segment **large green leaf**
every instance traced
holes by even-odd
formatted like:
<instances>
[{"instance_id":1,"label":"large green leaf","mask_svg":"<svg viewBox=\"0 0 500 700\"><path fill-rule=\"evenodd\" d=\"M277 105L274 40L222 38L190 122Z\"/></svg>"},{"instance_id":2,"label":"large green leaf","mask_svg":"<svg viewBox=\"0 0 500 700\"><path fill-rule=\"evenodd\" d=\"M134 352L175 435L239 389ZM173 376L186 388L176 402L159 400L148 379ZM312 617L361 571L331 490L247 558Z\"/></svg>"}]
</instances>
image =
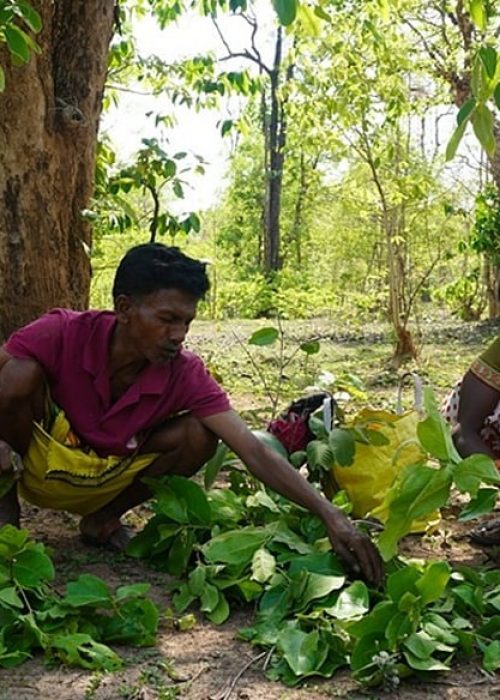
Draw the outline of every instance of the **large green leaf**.
<instances>
[{"instance_id":1,"label":"large green leaf","mask_svg":"<svg viewBox=\"0 0 500 700\"><path fill-rule=\"evenodd\" d=\"M307 633L298 628L290 627L285 627L278 637L278 645L291 669L298 676L306 676L321 666L326 657L325 651L319 649L319 633L317 630Z\"/></svg>"},{"instance_id":2,"label":"large green leaf","mask_svg":"<svg viewBox=\"0 0 500 700\"><path fill-rule=\"evenodd\" d=\"M451 430L450 426L444 419L435 402L434 396L430 387L424 387L424 398L427 417L417 425L417 435L424 449L434 457L442 461L457 463L462 461L454 445L451 435Z\"/></svg>"},{"instance_id":3,"label":"large green leaf","mask_svg":"<svg viewBox=\"0 0 500 700\"><path fill-rule=\"evenodd\" d=\"M476 105L476 101L473 97L463 104L459 111L457 115L457 124L460 125L465 120L469 118Z\"/></svg>"},{"instance_id":4,"label":"large green leaf","mask_svg":"<svg viewBox=\"0 0 500 700\"><path fill-rule=\"evenodd\" d=\"M187 507L188 520L190 524L196 524L209 526L211 521L211 513L209 504L205 492L200 486L190 479L179 476L173 476L169 478L169 485L179 499L183 499L186 503Z\"/></svg>"},{"instance_id":5,"label":"large green leaf","mask_svg":"<svg viewBox=\"0 0 500 700\"><path fill-rule=\"evenodd\" d=\"M37 33L41 31L42 27L42 22L40 14L34 9L30 3L25 0L17 0L17 8L23 19L27 25L33 32Z\"/></svg>"},{"instance_id":6,"label":"large green leaf","mask_svg":"<svg viewBox=\"0 0 500 700\"><path fill-rule=\"evenodd\" d=\"M500 667L500 641L495 640L486 647L484 651L483 662L483 666L485 670L491 673L496 672Z\"/></svg>"},{"instance_id":7,"label":"large green leaf","mask_svg":"<svg viewBox=\"0 0 500 700\"><path fill-rule=\"evenodd\" d=\"M156 515L147 523L143 530L138 533L130 540L127 546L127 554L133 557L142 558L148 556L152 551L160 539L160 534L158 528L159 519L164 519L163 516Z\"/></svg>"},{"instance_id":8,"label":"large green leaf","mask_svg":"<svg viewBox=\"0 0 500 700\"><path fill-rule=\"evenodd\" d=\"M342 620L355 619L360 617L368 611L369 607L369 596L367 586L361 581L356 581L347 588L341 592L337 601L333 607L328 609L326 612L336 618Z\"/></svg>"},{"instance_id":9,"label":"large green leaf","mask_svg":"<svg viewBox=\"0 0 500 700\"><path fill-rule=\"evenodd\" d=\"M132 644L140 646L150 646L155 643L160 615L160 611L152 601L143 597L135 597L119 604L119 613L108 618L103 616L99 623L99 628L102 641L124 644Z\"/></svg>"},{"instance_id":10,"label":"large green leaf","mask_svg":"<svg viewBox=\"0 0 500 700\"><path fill-rule=\"evenodd\" d=\"M158 513L161 513L180 524L185 524L189 523L186 500L182 496L178 496L173 489L170 483L166 482L158 483L155 479L147 482L153 489L156 498L155 509Z\"/></svg>"},{"instance_id":11,"label":"large green leaf","mask_svg":"<svg viewBox=\"0 0 500 700\"><path fill-rule=\"evenodd\" d=\"M265 548L260 548L254 553L252 561L252 577L256 582L264 583L272 577L276 569L276 558Z\"/></svg>"},{"instance_id":12,"label":"large green leaf","mask_svg":"<svg viewBox=\"0 0 500 700\"><path fill-rule=\"evenodd\" d=\"M474 131L479 141L487 153L491 156L495 153L496 143L493 131L494 123L493 115L489 108L484 104L480 104L476 108L471 118Z\"/></svg>"},{"instance_id":13,"label":"large green leaf","mask_svg":"<svg viewBox=\"0 0 500 700\"><path fill-rule=\"evenodd\" d=\"M224 442L219 442L215 454L206 464L204 470L204 485L206 490L210 489L215 481L224 463L229 452L228 446Z\"/></svg>"},{"instance_id":14,"label":"large green leaf","mask_svg":"<svg viewBox=\"0 0 500 700\"><path fill-rule=\"evenodd\" d=\"M16 582L22 587L31 588L35 588L48 581L53 580L55 574L53 565L51 560L43 551L43 544L32 545L32 548L23 550L14 558L12 568L12 575Z\"/></svg>"},{"instance_id":15,"label":"large green leaf","mask_svg":"<svg viewBox=\"0 0 500 700\"><path fill-rule=\"evenodd\" d=\"M453 475L454 481L458 489L464 493L470 493L474 498L477 494L481 484L500 484L500 475L497 470L492 459L488 455L480 454L474 454L469 456L462 461L455 467Z\"/></svg>"},{"instance_id":16,"label":"large green leaf","mask_svg":"<svg viewBox=\"0 0 500 700\"><path fill-rule=\"evenodd\" d=\"M29 653L20 651L11 652L0 649L0 668L12 668L21 664L32 656Z\"/></svg>"},{"instance_id":17,"label":"large green leaf","mask_svg":"<svg viewBox=\"0 0 500 700\"><path fill-rule=\"evenodd\" d=\"M279 335L279 330L274 327L265 327L254 332L251 336L248 341L249 344L260 346L264 346L273 344L278 339Z\"/></svg>"},{"instance_id":18,"label":"large green leaf","mask_svg":"<svg viewBox=\"0 0 500 700\"><path fill-rule=\"evenodd\" d=\"M300 602L301 606L307 606L310 602L324 597L334 591L341 589L345 583L345 576L339 576L325 575L323 574L310 572L307 577L306 583L300 598Z\"/></svg>"},{"instance_id":19,"label":"large green leaf","mask_svg":"<svg viewBox=\"0 0 500 700\"><path fill-rule=\"evenodd\" d=\"M189 589L193 595L197 596L201 596L204 590L205 586L206 578L206 573L207 569L204 565L199 565L194 569L193 569L189 575Z\"/></svg>"},{"instance_id":20,"label":"large green leaf","mask_svg":"<svg viewBox=\"0 0 500 700\"><path fill-rule=\"evenodd\" d=\"M500 83L495 87L494 94L494 100L497 108L500 109Z\"/></svg>"},{"instance_id":21,"label":"large green leaf","mask_svg":"<svg viewBox=\"0 0 500 700\"><path fill-rule=\"evenodd\" d=\"M10 586L0 589L0 606L5 605L12 607L19 608L23 608L23 603L16 590L14 586Z\"/></svg>"},{"instance_id":22,"label":"large green leaf","mask_svg":"<svg viewBox=\"0 0 500 700\"><path fill-rule=\"evenodd\" d=\"M461 511L458 520L464 522L474 519L491 512L495 508L498 492L497 488L480 488L477 492L476 497L471 500Z\"/></svg>"},{"instance_id":23,"label":"large green leaf","mask_svg":"<svg viewBox=\"0 0 500 700\"><path fill-rule=\"evenodd\" d=\"M420 659L429 659L432 655L434 653L439 650L452 651L452 649L443 649L443 645L439 642L431 638L424 632L418 632L409 636L404 642L404 647L414 656Z\"/></svg>"},{"instance_id":24,"label":"large green leaf","mask_svg":"<svg viewBox=\"0 0 500 700\"><path fill-rule=\"evenodd\" d=\"M272 0L272 3L281 24L287 26L293 23L295 19L297 14L298 4L298 0Z\"/></svg>"},{"instance_id":25,"label":"large green leaf","mask_svg":"<svg viewBox=\"0 0 500 700\"><path fill-rule=\"evenodd\" d=\"M305 342L300 345L301 350L308 355L312 355L318 353L320 349L320 344L318 340L311 341Z\"/></svg>"},{"instance_id":26,"label":"large green leaf","mask_svg":"<svg viewBox=\"0 0 500 700\"><path fill-rule=\"evenodd\" d=\"M272 532L269 528L249 526L241 529L223 533L214 537L201 547L204 554L208 561L215 562L220 562L230 564L242 565L251 562L255 552L264 545L267 540L272 536Z\"/></svg>"},{"instance_id":27,"label":"large green leaf","mask_svg":"<svg viewBox=\"0 0 500 700\"><path fill-rule=\"evenodd\" d=\"M488 77L490 79L494 78L496 72L497 64L497 54L495 49L491 46L482 46L479 51L479 55Z\"/></svg>"},{"instance_id":28,"label":"large green leaf","mask_svg":"<svg viewBox=\"0 0 500 700\"><path fill-rule=\"evenodd\" d=\"M396 650L401 642L414 632L416 626L413 621L411 615L406 612L397 611L393 616L388 623L385 632L385 636L391 649L392 650Z\"/></svg>"},{"instance_id":29,"label":"large green leaf","mask_svg":"<svg viewBox=\"0 0 500 700\"><path fill-rule=\"evenodd\" d=\"M443 561L437 561L428 565L423 575L416 583L416 587L421 596L423 604L427 604L438 600L444 592L450 578L451 573L451 569L447 562Z\"/></svg>"},{"instance_id":30,"label":"large green leaf","mask_svg":"<svg viewBox=\"0 0 500 700\"><path fill-rule=\"evenodd\" d=\"M401 480L398 484L395 496L390 502L389 509L390 513L389 518L403 518L411 521L424 516L443 506L447 500L452 480L452 467L447 467L436 469L420 465L411 465L404 470Z\"/></svg>"},{"instance_id":31,"label":"large green leaf","mask_svg":"<svg viewBox=\"0 0 500 700\"><path fill-rule=\"evenodd\" d=\"M310 554L314 551L312 546L305 542L304 539L292 531L286 524L284 520L280 520L275 526L271 545L275 543L279 543L284 544L292 550L305 555Z\"/></svg>"},{"instance_id":32,"label":"large green leaf","mask_svg":"<svg viewBox=\"0 0 500 700\"><path fill-rule=\"evenodd\" d=\"M410 532L413 521L426 515L442 507L447 502L452 482L452 467L450 466L439 469L434 469L420 465L411 465L403 471L394 488L394 492L389 504L389 516L378 542L383 558L387 561L395 555L397 550L397 543L401 537Z\"/></svg>"},{"instance_id":33,"label":"large green leaf","mask_svg":"<svg viewBox=\"0 0 500 700\"><path fill-rule=\"evenodd\" d=\"M90 574L82 574L76 581L68 583L66 589L66 595L62 601L66 604L74 607L87 606L106 606L110 604L112 597L109 589L107 585L102 579Z\"/></svg>"},{"instance_id":34,"label":"large green leaf","mask_svg":"<svg viewBox=\"0 0 500 700\"><path fill-rule=\"evenodd\" d=\"M97 670L114 671L122 667L122 662L119 656L108 647L95 641L89 634L76 633L74 634L59 635L52 638L50 651L56 657L60 659L65 663L71 666L80 666L84 668Z\"/></svg>"},{"instance_id":35,"label":"large green leaf","mask_svg":"<svg viewBox=\"0 0 500 700\"><path fill-rule=\"evenodd\" d=\"M476 26L480 31L484 31L486 27L487 21L487 17L485 5L484 0L469 0L469 8L471 17L473 21Z\"/></svg>"},{"instance_id":36,"label":"large green leaf","mask_svg":"<svg viewBox=\"0 0 500 700\"><path fill-rule=\"evenodd\" d=\"M135 598L142 597L150 590L152 584L146 583L139 583L135 584L129 584L121 586L116 590L115 594L115 598L117 602Z\"/></svg>"},{"instance_id":37,"label":"large green leaf","mask_svg":"<svg viewBox=\"0 0 500 700\"><path fill-rule=\"evenodd\" d=\"M387 651L388 647L387 640L381 635L373 633L359 638L355 645L351 655L350 662L351 669L354 677L359 682L369 685L378 685L383 679L382 671L376 661L380 653Z\"/></svg>"},{"instance_id":38,"label":"large green leaf","mask_svg":"<svg viewBox=\"0 0 500 700\"><path fill-rule=\"evenodd\" d=\"M327 470L332 468L334 464L334 456L330 447L320 440L311 440L307 445L306 449L307 461L312 467L318 467Z\"/></svg>"},{"instance_id":39,"label":"large green leaf","mask_svg":"<svg viewBox=\"0 0 500 700\"><path fill-rule=\"evenodd\" d=\"M332 452L335 462L342 467L350 466L353 462L355 453L355 441L350 431L336 428L330 431L328 440L329 446Z\"/></svg>"},{"instance_id":40,"label":"large green leaf","mask_svg":"<svg viewBox=\"0 0 500 700\"><path fill-rule=\"evenodd\" d=\"M426 671L433 671L438 672L450 670L450 666L441 661L431 657L421 658L409 652L404 652L404 657L407 662L409 667L415 670Z\"/></svg>"},{"instance_id":41,"label":"large green leaf","mask_svg":"<svg viewBox=\"0 0 500 700\"><path fill-rule=\"evenodd\" d=\"M204 587L202 592L200 596L200 609L202 612L206 612L210 613L216 608L219 602L220 596L219 590L214 585L207 583Z\"/></svg>"},{"instance_id":42,"label":"large green leaf","mask_svg":"<svg viewBox=\"0 0 500 700\"><path fill-rule=\"evenodd\" d=\"M0 557L11 558L12 555L22 549L28 539L28 530L20 530L12 525L8 524L0 528Z\"/></svg>"},{"instance_id":43,"label":"large green leaf","mask_svg":"<svg viewBox=\"0 0 500 700\"><path fill-rule=\"evenodd\" d=\"M224 526L224 529L233 529L239 521L245 517L246 513L244 505L236 494L230 489L213 489L207 494L211 510L213 521Z\"/></svg>"},{"instance_id":44,"label":"large green leaf","mask_svg":"<svg viewBox=\"0 0 500 700\"><path fill-rule=\"evenodd\" d=\"M415 587L416 582L420 579L421 575L415 566L406 566L390 574L387 580L386 589L388 596L396 603L398 603L405 593L416 590Z\"/></svg>"},{"instance_id":45,"label":"large green leaf","mask_svg":"<svg viewBox=\"0 0 500 700\"><path fill-rule=\"evenodd\" d=\"M168 553L166 570L171 574L175 576L179 576L185 572L194 547L195 539L194 531L185 527L176 537Z\"/></svg>"},{"instance_id":46,"label":"large green leaf","mask_svg":"<svg viewBox=\"0 0 500 700\"><path fill-rule=\"evenodd\" d=\"M219 592L219 600L215 608L211 612L206 615L209 620L215 624L222 624L229 617L230 611L229 605L225 596L223 593Z\"/></svg>"},{"instance_id":47,"label":"large green leaf","mask_svg":"<svg viewBox=\"0 0 500 700\"><path fill-rule=\"evenodd\" d=\"M447 145L445 158L447 162L448 161L452 160L454 157L465 132L467 124L470 119L471 113L461 122L461 123L457 125Z\"/></svg>"},{"instance_id":48,"label":"large green leaf","mask_svg":"<svg viewBox=\"0 0 500 700\"><path fill-rule=\"evenodd\" d=\"M30 57L30 43L26 34L18 27L16 25L10 24L3 28L4 35L10 52L20 61L24 63L28 62Z\"/></svg>"}]
</instances>

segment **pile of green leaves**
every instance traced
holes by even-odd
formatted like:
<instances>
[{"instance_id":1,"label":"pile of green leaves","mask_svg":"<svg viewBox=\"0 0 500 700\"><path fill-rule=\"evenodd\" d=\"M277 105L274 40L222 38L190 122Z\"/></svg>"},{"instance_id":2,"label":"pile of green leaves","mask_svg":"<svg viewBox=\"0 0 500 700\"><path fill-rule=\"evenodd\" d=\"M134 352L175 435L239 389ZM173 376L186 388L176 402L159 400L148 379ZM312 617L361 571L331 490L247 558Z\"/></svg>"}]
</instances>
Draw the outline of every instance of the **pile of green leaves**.
<instances>
[{"instance_id":1,"label":"pile of green leaves","mask_svg":"<svg viewBox=\"0 0 500 700\"><path fill-rule=\"evenodd\" d=\"M310 676L331 677L340 667L349 667L360 684L394 686L406 675L446 671L455 657L481 656L484 669L491 671L500 666L500 572L462 568L453 571L446 562L410 563L395 559L387 565L388 576L384 590L371 589L361 581L349 581L337 557L332 552L322 523L304 510L258 487L236 470L230 473L231 488L204 490L195 483L177 476L150 483L155 492L154 517L130 545L129 554L147 558L156 568L178 577L167 587L173 594L173 607L179 614L194 604L210 620L218 625L228 618L232 609L251 603L258 610L254 625L241 631L242 638L270 651L269 677L293 685Z\"/></svg>"},{"instance_id":2,"label":"pile of green leaves","mask_svg":"<svg viewBox=\"0 0 500 700\"><path fill-rule=\"evenodd\" d=\"M53 564L43 545L29 540L27 531L7 525L0 529L0 667L14 667L42 649L47 661L91 669L112 671L121 667L123 661L106 643L146 646L155 644L159 613L156 605L144 596L150 585L142 583L119 587L113 595L105 582L93 575L83 574L76 580L68 583L64 595L59 594L51 585L55 575Z\"/></svg>"}]
</instances>

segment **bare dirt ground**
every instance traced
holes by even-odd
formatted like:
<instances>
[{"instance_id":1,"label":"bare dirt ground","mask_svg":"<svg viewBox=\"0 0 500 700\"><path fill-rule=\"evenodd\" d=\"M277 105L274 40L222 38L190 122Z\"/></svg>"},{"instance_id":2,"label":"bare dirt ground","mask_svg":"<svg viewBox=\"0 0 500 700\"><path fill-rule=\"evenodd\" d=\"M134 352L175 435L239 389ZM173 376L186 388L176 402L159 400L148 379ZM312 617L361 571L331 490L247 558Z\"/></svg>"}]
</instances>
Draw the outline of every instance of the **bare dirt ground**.
<instances>
[{"instance_id":1,"label":"bare dirt ground","mask_svg":"<svg viewBox=\"0 0 500 700\"><path fill-rule=\"evenodd\" d=\"M113 674L91 673L80 669L46 668L41 658L36 658L14 669L0 670L0 700L171 700L178 697L194 700L295 700L331 698L400 698L404 700L479 700L500 697L500 679L487 676L474 664L465 664L431 683L405 682L398 692L360 691L347 672L337 674L332 680L309 683L295 690L267 680L262 669L264 658L252 662L259 654L255 648L237 639L237 630L252 620L252 609L236 611L225 625L217 627L199 618L195 628L180 633L162 624L156 647L145 649L117 648L125 660L124 669ZM83 545L78 538L77 518L65 513L39 510L25 505L23 524L35 538L51 548L60 585L84 572L102 576L112 587L147 580L151 585L151 595L164 611L169 605L169 596L165 591L166 575L153 572L140 562ZM473 565L488 562L500 567L500 555L471 546L466 538L466 527L457 523L449 511L436 533L422 537L410 536L403 544L403 551L414 557L466 562ZM489 329L488 333L477 332L468 338L441 338L442 353L436 351L437 344L422 365L425 374L442 379L444 364L449 372L450 353L466 367L468 361L485 342L484 335L493 335L496 329ZM195 332L194 345L202 348L211 343L213 334L207 324L202 324ZM347 357L343 337L331 349L330 357ZM378 375L374 368L372 386L379 388L395 382L377 381L382 375L378 362ZM365 349L375 348L372 338L358 338L357 343ZM244 406L253 399L242 391L236 403ZM136 525L148 511L143 509L130 520Z\"/></svg>"}]
</instances>

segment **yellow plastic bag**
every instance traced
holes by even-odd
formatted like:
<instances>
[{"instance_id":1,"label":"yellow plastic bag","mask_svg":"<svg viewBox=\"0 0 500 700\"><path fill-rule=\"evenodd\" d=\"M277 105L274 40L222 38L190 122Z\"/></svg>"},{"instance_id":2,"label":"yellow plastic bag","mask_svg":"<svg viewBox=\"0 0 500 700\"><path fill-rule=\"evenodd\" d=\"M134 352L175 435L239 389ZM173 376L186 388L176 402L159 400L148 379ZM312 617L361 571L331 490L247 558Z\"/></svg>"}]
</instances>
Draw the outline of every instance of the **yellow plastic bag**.
<instances>
[{"instance_id":1,"label":"yellow plastic bag","mask_svg":"<svg viewBox=\"0 0 500 700\"><path fill-rule=\"evenodd\" d=\"M358 517L372 516L385 523L388 517L388 502L387 495L403 467L425 460L427 455L418 442L416 429L419 421L422 402L421 397L421 383L418 377L414 375L415 387L415 409L402 413L401 401L403 384L406 374L401 378L396 412L363 409L353 420L349 427L363 426L381 432L388 441L385 445L376 445L357 442L353 465L343 467L336 465L332 468L332 476L339 488L345 490L353 506L353 516ZM430 525L434 525L441 519L437 512L415 523L412 531L417 532L425 531Z\"/></svg>"}]
</instances>

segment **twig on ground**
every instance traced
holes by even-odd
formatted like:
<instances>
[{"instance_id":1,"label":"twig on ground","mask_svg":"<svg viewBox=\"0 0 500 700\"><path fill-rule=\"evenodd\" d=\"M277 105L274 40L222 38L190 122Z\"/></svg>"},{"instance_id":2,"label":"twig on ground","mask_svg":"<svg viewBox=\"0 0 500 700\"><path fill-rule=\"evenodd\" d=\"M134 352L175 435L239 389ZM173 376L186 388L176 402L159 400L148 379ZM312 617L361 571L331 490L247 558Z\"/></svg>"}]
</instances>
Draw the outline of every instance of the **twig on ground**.
<instances>
[{"instance_id":1,"label":"twig on ground","mask_svg":"<svg viewBox=\"0 0 500 700\"><path fill-rule=\"evenodd\" d=\"M264 673L266 671L271 660L273 654L277 646L273 645L270 649L264 661L263 668Z\"/></svg>"},{"instance_id":2,"label":"twig on ground","mask_svg":"<svg viewBox=\"0 0 500 700\"><path fill-rule=\"evenodd\" d=\"M243 666L234 677L227 688L225 688L219 693L215 696L211 696L211 700L228 700L232 694L238 682L243 675L253 664L257 662L269 654L265 651L254 657Z\"/></svg>"}]
</instances>

